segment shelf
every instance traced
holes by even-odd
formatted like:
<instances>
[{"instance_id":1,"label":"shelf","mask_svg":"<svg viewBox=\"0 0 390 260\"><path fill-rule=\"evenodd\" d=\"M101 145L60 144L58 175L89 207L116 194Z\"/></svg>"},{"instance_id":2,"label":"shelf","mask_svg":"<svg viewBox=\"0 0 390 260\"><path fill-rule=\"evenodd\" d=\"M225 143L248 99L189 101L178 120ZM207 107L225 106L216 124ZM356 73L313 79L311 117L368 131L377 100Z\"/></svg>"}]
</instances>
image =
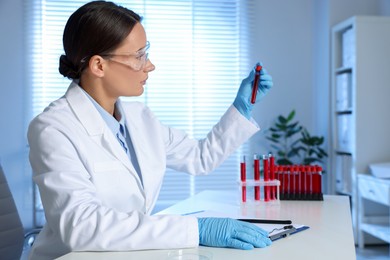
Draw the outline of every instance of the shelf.
<instances>
[{"instance_id":1,"label":"shelf","mask_svg":"<svg viewBox=\"0 0 390 260\"><path fill-rule=\"evenodd\" d=\"M388 222L386 223L377 223L375 224L361 223L361 227L360 225L361 230L386 242L390 243L390 235L389 228L389 224Z\"/></svg>"},{"instance_id":2,"label":"shelf","mask_svg":"<svg viewBox=\"0 0 390 260\"><path fill-rule=\"evenodd\" d=\"M352 68L350 67L339 67L341 68L337 68L335 71L336 74L351 73L352 73Z\"/></svg>"},{"instance_id":3,"label":"shelf","mask_svg":"<svg viewBox=\"0 0 390 260\"><path fill-rule=\"evenodd\" d=\"M369 233L373 238L378 238L377 243L381 243L382 240L390 244L390 218L388 208L390 205L389 197L390 187L390 182L375 177L370 175L358 174L359 203L360 207L359 218L358 217L359 235L358 239L359 247L363 248L366 242L364 237L364 233ZM368 209L368 202L375 204L386 210L374 211Z\"/></svg>"},{"instance_id":4,"label":"shelf","mask_svg":"<svg viewBox=\"0 0 390 260\"><path fill-rule=\"evenodd\" d=\"M341 150L335 150L336 155L353 156L352 155L352 153L350 152L345 151Z\"/></svg>"},{"instance_id":5,"label":"shelf","mask_svg":"<svg viewBox=\"0 0 390 260\"><path fill-rule=\"evenodd\" d=\"M336 111L336 115L340 115L351 114L353 113L352 108L350 108L340 111Z\"/></svg>"}]
</instances>

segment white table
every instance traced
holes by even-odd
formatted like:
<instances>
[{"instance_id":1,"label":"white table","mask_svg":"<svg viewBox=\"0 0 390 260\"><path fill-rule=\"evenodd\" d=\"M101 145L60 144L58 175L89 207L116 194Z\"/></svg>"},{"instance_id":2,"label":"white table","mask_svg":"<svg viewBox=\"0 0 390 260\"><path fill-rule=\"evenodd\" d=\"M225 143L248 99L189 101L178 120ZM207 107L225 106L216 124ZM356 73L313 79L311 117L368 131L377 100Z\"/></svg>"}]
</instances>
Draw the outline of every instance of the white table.
<instances>
[{"instance_id":1,"label":"white table","mask_svg":"<svg viewBox=\"0 0 390 260\"><path fill-rule=\"evenodd\" d=\"M270 247L245 251L241 250L222 248L201 247L194 249L183 249L182 252L187 252L199 250L211 254L214 259L243 259L247 260L254 259L297 259L301 260L308 259L336 259L349 260L356 259L355 248L353 236L349 200L347 196L324 196L324 201L281 201L279 205L271 205L263 203L263 206L255 207L241 207L237 201L237 192L215 191L205 191L196 195L162 211L158 214L180 214L202 210L217 212L239 217L251 217L273 219L290 219L294 223L308 225L309 229L276 241ZM181 250L149 250L145 251L119 252L72 252L60 258L61 260L108 259L167 259L169 254L173 254Z\"/></svg>"}]
</instances>

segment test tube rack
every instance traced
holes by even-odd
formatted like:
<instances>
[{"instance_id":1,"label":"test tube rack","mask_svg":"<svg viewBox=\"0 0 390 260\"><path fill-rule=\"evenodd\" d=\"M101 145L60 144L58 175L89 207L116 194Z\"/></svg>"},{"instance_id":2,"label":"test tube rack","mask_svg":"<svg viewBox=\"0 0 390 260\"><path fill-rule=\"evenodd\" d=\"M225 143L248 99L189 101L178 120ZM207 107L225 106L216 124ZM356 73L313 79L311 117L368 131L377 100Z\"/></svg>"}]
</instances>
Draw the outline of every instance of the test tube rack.
<instances>
[{"instance_id":1,"label":"test tube rack","mask_svg":"<svg viewBox=\"0 0 390 260\"><path fill-rule=\"evenodd\" d=\"M271 155L267 156L263 156L262 160L263 166L263 177L260 176L260 161L260 157L256 154L254 154L253 165L253 179L246 179L246 165L245 156L242 157L240 165L240 172L241 174L239 182L238 180L241 197L240 202L243 204L256 204L260 203L265 202L269 204L279 204L280 200L280 181L274 177L274 159Z\"/></svg>"},{"instance_id":2,"label":"test tube rack","mask_svg":"<svg viewBox=\"0 0 390 260\"><path fill-rule=\"evenodd\" d=\"M240 193L240 200L242 204L251 203L274 203L278 204L280 200L323 200L322 187L322 167L317 165L275 165L274 158L271 154L262 156L262 160L257 154L254 154L253 161L253 179L246 179L247 173L245 156L242 156L240 164L240 180L238 181ZM260 167L261 160L262 162L262 170Z\"/></svg>"},{"instance_id":3,"label":"test tube rack","mask_svg":"<svg viewBox=\"0 0 390 260\"><path fill-rule=\"evenodd\" d=\"M275 204L279 204L280 200L280 194L279 196L280 188L279 190L280 184L280 180L275 180L265 181L263 179L257 180L246 180L245 182L239 181L239 188L241 196L241 204L258 204L262 203ZM252 194L252 197L247 195Z\"/></svg>"}]
</instances>

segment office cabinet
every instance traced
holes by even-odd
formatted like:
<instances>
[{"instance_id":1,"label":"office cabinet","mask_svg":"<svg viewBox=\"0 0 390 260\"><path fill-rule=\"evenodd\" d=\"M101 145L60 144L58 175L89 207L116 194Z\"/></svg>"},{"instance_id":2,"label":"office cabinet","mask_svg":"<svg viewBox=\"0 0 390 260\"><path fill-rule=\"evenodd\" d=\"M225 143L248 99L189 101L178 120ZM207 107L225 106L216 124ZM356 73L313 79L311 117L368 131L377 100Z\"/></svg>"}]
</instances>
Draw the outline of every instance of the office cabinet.
<instances>
[{"instance_id":1,"label":"office cabinet","mask_svg":"<svg viewBox=\"0 0 390 260\"><path fill-rule=\"evenodd\" d=\"M363 248L365 244L365 239L364 235L365 233L378 238L390 244L390 208L387 208L387 213L372 214L374 212L367 212L366 207L366 200L389 207L390 207L390 179L380 179L370 175L358 174L358 201L359 209L358 220L359 227L358 238L358 244L360 248Z\"/></svg>"},{"instance_id":2,"label":"office cabinet","mask_svg":"<svg viewBox=\"0 0 390 260\"><path fill-rule=\"evenodd\" d=\"M334 26L331 32L332 43L331 48L331 97L330 122L331 132L329 169L330 177L330 189L337 194L345 194L350 196L351 200L352 219L355 239L359 229L359 224L357 220L359 210L357 200L358 189L357 182L357 172L368 173L368 165L372 163L390 161L390 71L390 17L372 16L354 16Z\"/></svg>"}]
</instances>

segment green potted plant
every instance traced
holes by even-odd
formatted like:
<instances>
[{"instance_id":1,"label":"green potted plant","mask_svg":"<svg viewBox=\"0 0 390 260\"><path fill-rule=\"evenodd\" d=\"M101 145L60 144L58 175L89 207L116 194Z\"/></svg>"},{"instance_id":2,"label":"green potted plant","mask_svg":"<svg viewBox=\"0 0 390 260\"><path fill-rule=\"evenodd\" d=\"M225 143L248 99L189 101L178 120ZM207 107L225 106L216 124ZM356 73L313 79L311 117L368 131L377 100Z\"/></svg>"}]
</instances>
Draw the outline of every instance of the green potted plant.
<instances>
[{"instance_id":1,"label":"green potted plant","mask_svg":"<svg viewBox=\"0 0 390 260\"><path fill-rule=\"evenodd\" d=\"M306 128L300 125L299 121L294 121L295 114L295 110L292 110L287 117L279 115L273 126L269 128L267 139L271 142L270 146L275 157L276 163L280 165L287 165L298 164L302 165L323 164L323 160L328 156L325 150L321 147L324 142L324 137L316 136L311 135Z\"/></svg>"}]
</instances>

